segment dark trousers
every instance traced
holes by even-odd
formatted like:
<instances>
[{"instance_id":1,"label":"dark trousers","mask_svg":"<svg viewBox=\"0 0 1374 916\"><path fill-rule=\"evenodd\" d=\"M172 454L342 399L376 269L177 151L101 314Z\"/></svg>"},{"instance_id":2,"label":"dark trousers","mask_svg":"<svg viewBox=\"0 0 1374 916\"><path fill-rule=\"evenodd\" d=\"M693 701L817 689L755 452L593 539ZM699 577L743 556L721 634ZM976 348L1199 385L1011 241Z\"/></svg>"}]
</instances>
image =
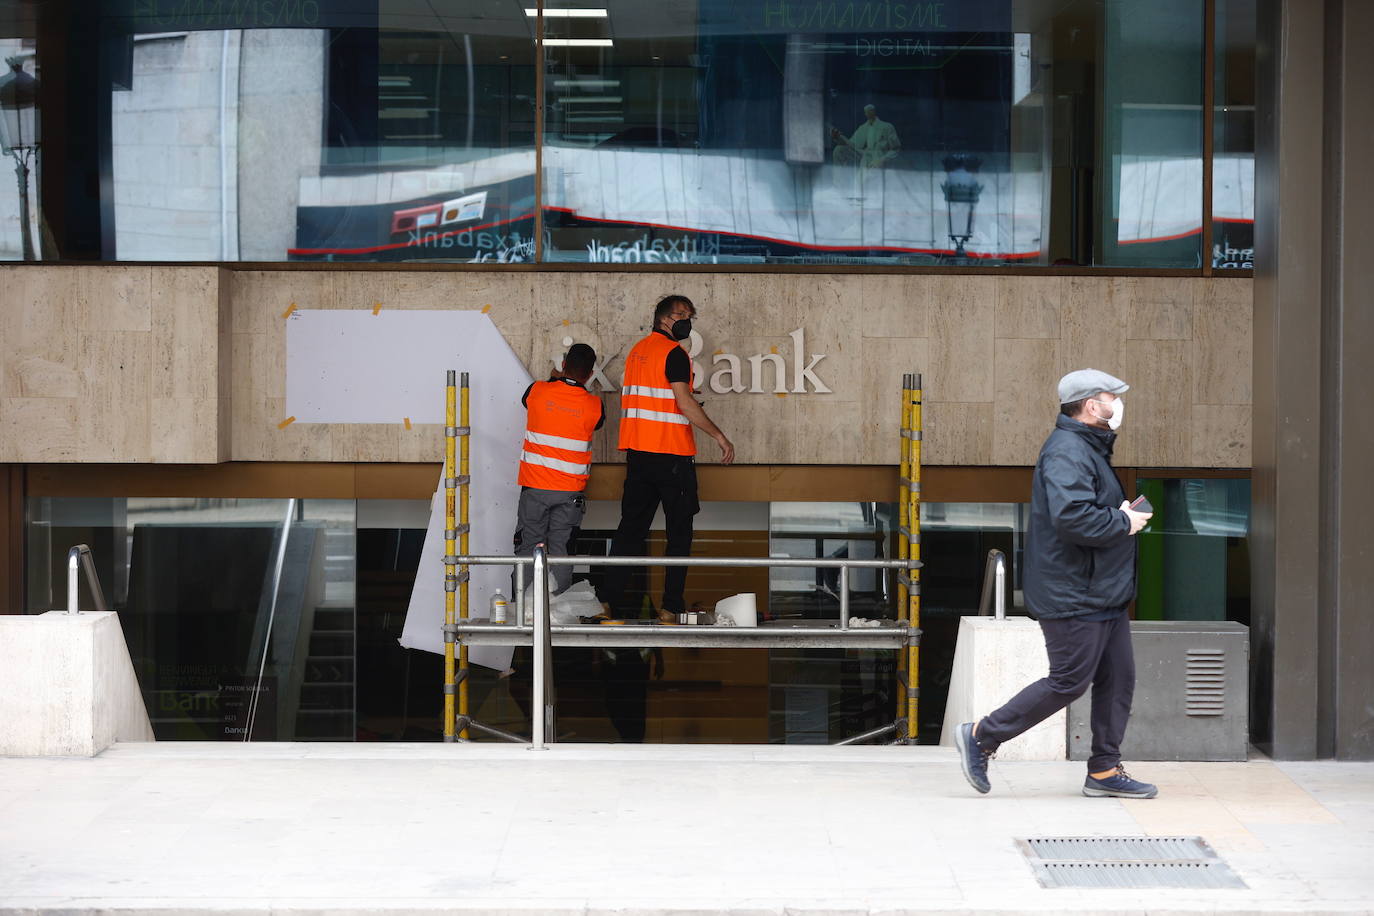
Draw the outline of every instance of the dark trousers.
<instances>
[{"instance_id":1,"label":"dark trousers","mask_svg":"<svg viewBox=\"0 0 1374 916\"><path fill-rule=\"evenodd\" d=\"M1016 737L1061 709L1092 688L1091 714L1092 754L1088 762L1089 773L1110 770L1120 764L1120 745L1129 719L1135 682L1135 669L1128 616L1124 612L1106 621L1085 621L1078 618L1040 619L1049 661L1049 676L1027 686L1004 705L980 720L975 734L980 747L989 753L1002 743Z\"/></svg>"},{"instance_id":2,"label":"dark trousers","mask_svg":"<svg viewBox=\"0 0 1374 916\"><path fill-rule=\"evenodd\" d=\"M622 500L622 516L611 546L612 556L643 556L647 554L647 537L659 505L664 509L666 533L665 556L689 556L693 537L693 518L699 509L695 464L691 457L627 450L627 468ZM626 583L633 570L629 567L607 567L600 596L618 617L636 609L623 607ZM662 608L677 613L684 611L685 567L666 567Z\"/></svg>"}]
</instances>

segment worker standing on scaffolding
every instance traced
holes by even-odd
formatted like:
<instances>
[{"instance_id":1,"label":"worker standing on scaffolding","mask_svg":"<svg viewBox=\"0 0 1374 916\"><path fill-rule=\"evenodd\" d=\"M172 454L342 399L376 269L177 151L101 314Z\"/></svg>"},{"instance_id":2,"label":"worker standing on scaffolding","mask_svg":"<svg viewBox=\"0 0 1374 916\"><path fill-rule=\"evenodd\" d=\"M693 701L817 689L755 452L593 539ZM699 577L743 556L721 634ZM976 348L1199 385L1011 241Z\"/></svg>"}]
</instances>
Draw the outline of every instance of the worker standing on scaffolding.
<instances>
[{"instance_id":1,"label":"worker standing on scaffolding","mask_svg":"<svg viewBox=\"0 0 1374 916\"><path fill-rule=\"evenodd\" d=\"M604 424L604 409L600 399L584 388L594 369L596 354L591 346L577 342L565 354L561 371L554 371L549 380L532 382L521 399L528 412L517 480L521 487L518 505L517 556L532 556L535 544L544 543L549 556L567 556L571 533L581 521L585 510L584 490L590 473L593 433ZM556 595L570 587L573 570L565 564L550 566Z\"/></svg>"},{"instance_id":2,"label":"worker standing on scaffolding","mask_svg":"<svg viewBox=\"0 0 1374 916\"><path fill-rule=\"evenodd\" d=\"M647 553L647 536L660 503L663 507L666 527L666 556L689 556L693 537L693 518L699 510L693 425L702 429L720 445L722 464L732 463L735 448L694 398L692 361L679 343L689 337L696 308L686 296L674 294L662 298L654 308L652 332L634 346L626 359L621 396L622 413L618 445L626 454L626 476L622 498L622 516L610 550L612 556L641 556ZM635 610L622 607L629 568L608 566L599 597L607 613L613 617ZM684 610L685 567L667 567L660 619L675 622L677 614Z\"/></svg>"}]
</instances>

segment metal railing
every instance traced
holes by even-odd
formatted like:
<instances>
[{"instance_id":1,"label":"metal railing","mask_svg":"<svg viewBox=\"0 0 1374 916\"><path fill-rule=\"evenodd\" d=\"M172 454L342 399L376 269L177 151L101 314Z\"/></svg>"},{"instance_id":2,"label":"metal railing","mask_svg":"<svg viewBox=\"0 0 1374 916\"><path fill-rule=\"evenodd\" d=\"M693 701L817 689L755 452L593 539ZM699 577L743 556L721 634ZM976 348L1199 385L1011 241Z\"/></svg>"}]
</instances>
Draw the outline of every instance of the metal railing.
<instances>
[{"instance_id":1,"label":"metal railing","mask_svg":"<svg viewBox=\"0 0 1374 916\"><path fill-rule=\"evenodd\" d=\"M1004 552L994 548L989 551L986 563L979 607L979 616L987 616L991 604L995 609L994 618L1003 621L1006 617L1006 558Z\"/></svg>"},{"instance_id":2,"label":"metal railing","mask_svg":"<svg viewBox=\"0 0 1374 916\"><path fill-rule=\"evenodd\" d=\"M93 561L91 549L85 543L71 547L68 553L67 588L67 614L79 614L79 570L84 569L88 585L96 603L96 610L103 611L109 610Z\"/></svg>"},{"instance_id":3,"label":"metal railing","mask_svg":"<svg viewBox=\"0 0 1374 916\"><path fill-rule=\"evenodd\" d=\"M458 622L444 625L446 643L479 637L484 644L523 644L527 633L533 648L531 750L545 750L554 726L554 706L549 688L551 683L551 658L554 633L589 645L681 643L690 638L696 644L738 645L741 638L758 647L781 639L791 644L832 644L846 637L839 634L852 634L852 641L899 648L919 639L919 631L898 619L896 627L851 628L848 596L848 570L853 568L915 570L921 566L917 560L676 557L548 556L543 545L536 545L533 556L455 556L455 563L465 566L495 565L514 566L518 574L530 566L532 619L530 626ZM659 625L635 626L552 626L548 586L550 567L579 565L637 567L660 566L750 568L828 568L839 569L840 627L792 627L771 631L765 628L698 626L667 627ZM905 720L901 720L845 741L853 743L905 728ZM484 728L480 729L509 740L517 736Z\"/></svg>"},{"instance_id":4,"label":"metal railing","mask_svg":"<svg viewBox=\"0 0 1374 916\"><path fill-rule=\"evenodd\" d=\"M471 421L469 375L451 370L446 373L445 437L444 626L445 653L443 731L445 741L468 740L470 729L517 742L520 737L478 722L469 710L469 645L533 645L536 651L536 673L542 680L546 699L550 653L556 635L558 644L607 647L676 645L876 648L897 649L895 723L846 740L848 744L900 729L895 743L916 744L919 732L921 589L922 376L918 373L903 374L900 407L899 517L896 560L755 558L543 557L535 576L541 583L535 603L542 611L534 627L470 623L469 592L470 565L511 565L515 569L517 595L524 593L525 567L536 568L533 557L469 557L471 479L470 475ZM779 567L839 569L840 627L778 627L768 634L751 627L551 626L547 582L549 565ZM850 629L848 570L852 568L897 569L897 615L892 624L876 628ZM542 738L552 727L552 707L547 706L534 718ZM510 642L512 634L528 642ZM665 633L679 634L665 642Z\"/></svg>"}]
</instances>

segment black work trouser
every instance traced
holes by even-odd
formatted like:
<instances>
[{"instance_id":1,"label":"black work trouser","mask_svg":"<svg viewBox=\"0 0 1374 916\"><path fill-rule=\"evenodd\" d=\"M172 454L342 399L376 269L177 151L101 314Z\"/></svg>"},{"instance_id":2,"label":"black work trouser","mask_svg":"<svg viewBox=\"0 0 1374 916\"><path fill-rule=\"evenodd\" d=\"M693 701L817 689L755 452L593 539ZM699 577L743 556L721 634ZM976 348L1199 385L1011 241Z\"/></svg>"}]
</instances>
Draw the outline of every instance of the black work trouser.
<instances>
[{"instance_id":1,"label":"black work trouser","mask_svg":"<svg viewBox=\"0 0 1374 916\"><path fill-rule=\"evenodd\" d=\"M1120 746L1130 714L1135 682L1135 669L1128 616L1125 611L1106 621L1085 621L1079 618L1039 619L1049 660L1049 676L1027 686L1003 706L983 718L977 725L976 738L980 748L991 753L1002 743L1016 737L1063 708L1092 688L1091 715L1092 755L1088 761L1088 772L1103 772L1120 764Z\"/></svg>"},{"instance_id":2,"label":"black work trouser","mask_svg":"<svg viewBox=\"0 0 1374 916\"><path fill-rule=\"evenodd\" d=\"M662 505L665 517L666 537L665 556L689 556L693 537L693 518L700 508L694 460L690 457L627 450L627 464L620 523L611 546L612 556L643 556L647 554L647 538L658 507ZM637 609L623 608L626 583L633 570L629 567L606 567L600 598L610 606L614 614L620 616ZM666 567L662 608L675 613L685 611L684 596L687 567Z\"/></svg>"}]
</instances>

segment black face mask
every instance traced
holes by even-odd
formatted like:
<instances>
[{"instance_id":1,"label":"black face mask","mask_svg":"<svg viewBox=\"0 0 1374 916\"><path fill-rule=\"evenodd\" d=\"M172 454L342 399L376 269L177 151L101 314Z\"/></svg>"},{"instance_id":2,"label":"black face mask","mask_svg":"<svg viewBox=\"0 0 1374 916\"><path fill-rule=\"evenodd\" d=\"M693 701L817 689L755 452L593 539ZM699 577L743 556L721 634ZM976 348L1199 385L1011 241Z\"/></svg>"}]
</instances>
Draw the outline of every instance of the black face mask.
<instances>
[{"instance_id":1,"label":"black face mask","mask_svg":"<svg viewBox=\"0 0 1374 916\"><path fill-rule=\"evenodd\" d=\"M680 341L688 338L691 334L692 326L690 319L679 319L672 324L670 332L673 339Z\"/></svg>"}]
</instances>

